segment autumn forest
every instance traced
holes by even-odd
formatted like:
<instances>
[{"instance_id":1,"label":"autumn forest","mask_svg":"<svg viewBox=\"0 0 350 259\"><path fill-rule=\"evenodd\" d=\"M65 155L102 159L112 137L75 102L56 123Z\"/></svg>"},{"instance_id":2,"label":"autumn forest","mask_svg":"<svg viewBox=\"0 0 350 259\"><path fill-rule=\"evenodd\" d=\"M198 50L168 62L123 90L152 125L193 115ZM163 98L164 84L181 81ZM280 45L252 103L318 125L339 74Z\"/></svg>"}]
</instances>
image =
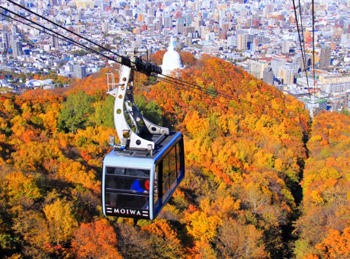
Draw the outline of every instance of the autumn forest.
<instances>
[{"instance_id":1,"label":"autumn forest","mask_svg":"<svg viewBox=\"0 0 350 259\"><path fill-rule=\"evenodd\" d=\"M108 143L110 134L116 136L113 119L114 97L107 95L106 72L112 72L108 67L84 79L72 82L69 87L51 91L37 90L28 91L21 95L4 94L0 96L0 255L4 258L215 258L350 258L350 117L339 113L319 112L312 121L304 104L227 62L213 57L205 56L198 60L189 53L180 53L186 69L181 71L181 79L217 93L224 93L227 97L217 94L208 95L198 90L188 89L163 82L158 82L141 74L136 74L136 101L139 108L149 120L183 133L185 137L186 177L156 220L152 221L103 216L101 202L102 159L111 149ZM152 55L152 62L160 64L164 51Z\"/></svg>"}]
</instances>

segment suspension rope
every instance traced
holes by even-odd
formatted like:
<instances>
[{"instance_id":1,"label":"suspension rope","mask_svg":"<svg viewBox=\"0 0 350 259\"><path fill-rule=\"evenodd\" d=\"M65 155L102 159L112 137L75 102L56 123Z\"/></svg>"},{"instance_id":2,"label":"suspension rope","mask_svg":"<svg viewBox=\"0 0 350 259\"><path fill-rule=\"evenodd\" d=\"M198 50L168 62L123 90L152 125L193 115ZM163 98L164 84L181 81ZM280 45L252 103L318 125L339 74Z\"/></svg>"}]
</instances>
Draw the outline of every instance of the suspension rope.
<instances>
[{"instance_id":1,"label":"suspension rope","mask_svg":"<svg viewBox=\"0 0 350 259\"><path fill-rule=\"evenodd\" d=\"M296 8L297 8L295 4L295 0L293 0L293 6L294 10L295 20L296 23L299 40L300 47L304 69L305 74L308 88L309 88L309 84L307 72L306 58L305 51L305 44L303 48L303 46L302 42L305 40L300 37L302 37L300 31L298 19ZM299 3L299 9L301 8L300 4L300 0ZM300 20L302 20L302 18L300 15ZM304 29L302 28L301 28L302 30ZM301 11L300 12L301 14Z\"/></svg>"},{"instance_id":2,"label":"suspension rope","mask_svg":"<svg viewBox=\"0 0 350 259\"><path fill-rule=\"evenodd\" d=\"M313 86L314 93L315 95L315 86L316 82L315 71L315 17L314 4L314 0L312 0L312 19L313 35L313 78L314 82L313 84L314 88Z\"/></svg>"},{"instance_id":3,"label":"suspension rope","mask_svg":"<svg viewBox=\"0 0 350 259\"><path fill-rule=\"evenodd\" d=\"M302 41L303 49L302 56L304 64L304 68L306 76L307 76L307 60L306 53L305 40L304 33L303 22L302 15L301 0L298 0L299 6L299 12L300 22L301 30L300 28ZM308 82L308 79L307 80ZM309 84L308 85L309 87Z\"/></svg>"},{"instance_id":4,"label":"suspension rope","mask_svg":"<svg viewBox=\"0 0 350 259\"><path fill-rule=\"evenodd\" d=\"M15 21L23 24L31 28L35 29L39 31L47 34L51 36L56 37L61 40L64 41L69 42L75 45L77 45L74 41L69 38L66 38L66 39L58 35L53 34L55 33L50 33L46 31L41 31L41 29L33 26L18 19L12 17L3 13L1 13L1 15L7 18L11 19ZM89 48L84 45L80 46L83 47L86 49L90 50ZM0 6L0 8L4 8Z\"/></svg>"},{"instance_id":5,"label":"suspension rope","mask_svg":"<svg viewBox=\"0 0 350 259\"><path fill-rule=\"evenodd\" d=\"M115 60L115 59L100 52L95 49L89 47L63 35L46 27L23 16L12 11L7 8L0 6L0 8L27 21L40 27L45 30L43 32L47 34L53 36L57 36L61 40L65 41L78 46L82 48L104 57L109 60L112 60L120 64L119 60ZM220 96L226 98L232 99L234 96L224 93L220 92L216 90L204 89L194 84L189 83L185 81L165 75L160 74L157 78L162 81L169 83L178 85L180 88L190 90L188 89L202 91L208 95L215 96ZM30 25L24 22L7 15L3 14L4 16L21 23L35 29L40 30L40 29ZM76 35L81 38L86 39L78 34L74 33ZM102 48L103 47L96 43L94 44ZM118 54L119 57L124 57ZM50 31L51 33L46 32ZM113 54L115 53L111 51ZM108 49L105 50L109 51Z\"/></svg>"}]
</instances>

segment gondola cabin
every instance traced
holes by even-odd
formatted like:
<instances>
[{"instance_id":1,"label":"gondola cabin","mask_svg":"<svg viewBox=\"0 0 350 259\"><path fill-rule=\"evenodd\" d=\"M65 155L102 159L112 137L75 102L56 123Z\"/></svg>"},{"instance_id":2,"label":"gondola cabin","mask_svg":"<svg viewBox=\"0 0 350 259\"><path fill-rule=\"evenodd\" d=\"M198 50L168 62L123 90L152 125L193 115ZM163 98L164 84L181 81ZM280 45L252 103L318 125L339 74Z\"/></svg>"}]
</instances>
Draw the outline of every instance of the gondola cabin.
<instances>
[{"instance_id":1,"label":"gondola cabin","mask_svg":"<svg viewBox=\"0 0 350 259\"><path fill-rule=\"evenodd\" d=\"M184 152L183 137L180 132L170 132L170 134L165 136L159 141L160 135L152 134L149 138L156 143L154 150L121 150L115 149L105 156L103 163L102 194L103 213L108 216L117 216L133 218L140 218L153 220L158 215L162 208L167 202L184 177Z\"/></svg>"}]
</instances>

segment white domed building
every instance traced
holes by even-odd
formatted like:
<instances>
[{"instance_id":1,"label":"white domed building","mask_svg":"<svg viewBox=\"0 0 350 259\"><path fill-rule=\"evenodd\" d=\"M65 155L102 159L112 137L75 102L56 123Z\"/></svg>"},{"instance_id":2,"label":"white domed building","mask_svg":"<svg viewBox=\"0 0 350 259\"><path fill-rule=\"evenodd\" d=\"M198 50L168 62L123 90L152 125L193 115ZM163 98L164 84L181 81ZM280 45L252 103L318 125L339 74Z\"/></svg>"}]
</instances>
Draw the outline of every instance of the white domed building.
<instances>
[{"instance_id":1,"label":"white domed building","mask_svg":"<svg viewBox=\"0 0 350 259\"><path fill-rule=\"evenodd\" d=\"M175 50L173 43L173 37L171 37L170 43L168 49L168 51L164 54L163 59L162 66L162 74L166 75L170 75L173 71L179 69L183 69L184 67L181 60L180 54L176 51Z\"/></svg>"}]
</instances>

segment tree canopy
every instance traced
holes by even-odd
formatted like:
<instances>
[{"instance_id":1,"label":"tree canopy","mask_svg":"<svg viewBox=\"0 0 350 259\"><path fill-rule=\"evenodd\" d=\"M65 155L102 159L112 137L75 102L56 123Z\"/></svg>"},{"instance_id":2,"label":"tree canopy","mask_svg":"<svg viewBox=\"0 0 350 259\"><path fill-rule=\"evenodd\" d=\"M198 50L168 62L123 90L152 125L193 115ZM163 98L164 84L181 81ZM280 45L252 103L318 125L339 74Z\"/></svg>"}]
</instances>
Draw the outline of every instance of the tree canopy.
<instances>
[{"instance_id":1,"label":"tree canopy","mask_svg":"<svg viewBox=\"0 0 350 259\"><path fill-rule=\"evenodd\" d=\"M182 132L185 137L186 177L155 221L108 217L102 215L101 200L101 175L103 158L110 150L108 143L109 135L116 135L113 120L113 97L106 94L106 69L85 79L72 83L66 92L44 91L30 91L20 96L0 95L0 253L6 258L90 258L278 258L295 256L299 258L336 258L348 256L349 213L348 168L349 117L335 113L322 113L315 118L312 124L302 103L225 61L207 56L197 60L189 53L181 53L187 68L181 71L181 79L218 94L207 95L200 91L160 82L151 86L145 77L140 76L136 86L136 102L142 113L151 121ZM300 183L303 190L303 200L297 199ZM160 61L163 53L158 53L152 59Z\"/></svg>"}]
</instances>

